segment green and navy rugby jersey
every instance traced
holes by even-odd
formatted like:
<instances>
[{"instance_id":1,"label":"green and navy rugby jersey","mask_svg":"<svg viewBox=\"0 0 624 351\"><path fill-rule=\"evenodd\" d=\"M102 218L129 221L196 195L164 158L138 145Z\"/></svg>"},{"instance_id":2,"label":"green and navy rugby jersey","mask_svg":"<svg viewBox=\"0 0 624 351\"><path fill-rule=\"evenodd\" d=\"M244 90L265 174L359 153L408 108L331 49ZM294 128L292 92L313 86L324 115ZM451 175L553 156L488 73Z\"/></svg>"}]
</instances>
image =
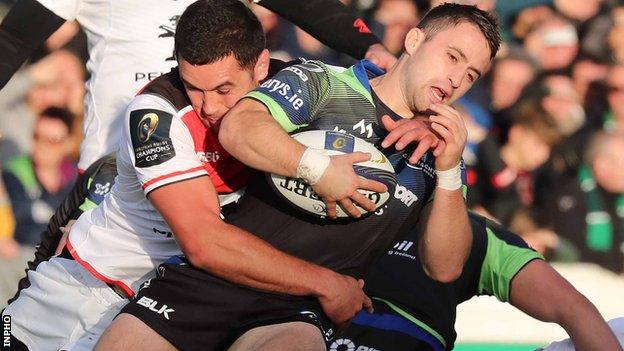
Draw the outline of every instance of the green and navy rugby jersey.
<instances>
[{"instance_id":1,"label":"green and navy rugby jersey","mask_svg":"<svg viewBox=\"0 0 624 351\"><path fill-rule=\"evenodd\" d=\"M342 273L360 277L368 265L394 242L398 233L404 233L406 228L414 224L422 208L431 197L435 186L434 157L430 152L415 166L406 164L411 151L396 153L393 148L385 153L396 170L398 184L387 204L375 213L365 218L336 220L320 219L297 209L279 196L267 182L263 173L253 176L245 194L239 202L237 211L228 218L229 222L257 235L283 251ZM282 70L247 96L266 105L272 115L287 131L292 132L302 128L344 131L378 145L387 132L380 125L380 116L392 112L374 100L368 79L384 73L366 60L348 69L332 67L319 62L308 61ZM291 180L300 188L309 186L296 180ZM395 114L390 114L394 118L401 118Z\"/></svg>"},{"instance_id":2,"label":"green and navy rugby jersey","mask_svg":"<svg viewBox=\"0 0 624 351\"><path fill-rule=\"evenodd\" d=\"M427 276L422 267L418 251L419 234L414 230L408 232L374 264L365 277L367 293L377 302L385 304L392 311L391 315L403 317L399 319L360 312L351 323L358 326L367 326L387 330L408 330L419 339L430 342L433 350L445 349L451 350L456 339L455 324L457 305L477 295L493 295L503 302L509 302L511 283L515 276L526 264L536 259L544 259L541 255L533 250L518 236L483 217L470 213L470 219L473 236L471 251L461 275L456 281L447 284L434 281ZM406 327L405 321L417 327L412 328ZM344 336L350 337L348 329Z\"/></svg>"}]
</instances>

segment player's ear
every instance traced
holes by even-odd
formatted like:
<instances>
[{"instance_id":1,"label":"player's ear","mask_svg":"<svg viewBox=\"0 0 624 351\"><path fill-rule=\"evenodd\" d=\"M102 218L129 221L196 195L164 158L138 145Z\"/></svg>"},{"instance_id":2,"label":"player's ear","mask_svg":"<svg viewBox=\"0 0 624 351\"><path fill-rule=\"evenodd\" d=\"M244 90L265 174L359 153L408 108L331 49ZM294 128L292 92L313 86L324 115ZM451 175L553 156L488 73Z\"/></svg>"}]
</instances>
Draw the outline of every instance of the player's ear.
<instances>
[{"instance_id":1,"label":"player's ear","mask_svg":"<svg viewBox=\"0 0 624 351\"><path fill-rule=\"evenodd\" d=\"M426 35L420 28L414 27L407 34L405 38L404 44L405 48L405 52L410 55L414 53L423 42L425 41Z\"/></svg>"},{"instance_id":2,"label":"player's ear","mask_svg":"<svg viewBox=\"0 0 624 351\"><path fill-rule=\"evenodd\" d=\"M258 83L262 81L267 77L269 68L270 59L270 55L268 49L264 49L259 56L258 60L256 62L254 69L254 80Z\"/></svg>"}]
</instances>

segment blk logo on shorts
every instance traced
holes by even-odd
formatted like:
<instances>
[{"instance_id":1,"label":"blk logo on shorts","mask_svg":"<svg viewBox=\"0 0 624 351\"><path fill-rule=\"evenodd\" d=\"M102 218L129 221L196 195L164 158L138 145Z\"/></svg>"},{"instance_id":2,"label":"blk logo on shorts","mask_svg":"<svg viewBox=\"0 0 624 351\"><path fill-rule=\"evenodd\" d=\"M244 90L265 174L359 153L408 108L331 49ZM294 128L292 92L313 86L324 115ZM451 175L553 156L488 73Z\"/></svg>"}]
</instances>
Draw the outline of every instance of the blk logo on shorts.
<instances>
[{"instance_id":1,"label":"blk logo on shorts","mask_svg":"<svg viewBox=\"0 0 624 351\"><path fill-rule=\"evenodd\" d=\"M136 303L147 308L151 311L155 312L160 315L161 314L163 315L165 319L169 320L169 313L173 313L174 309L170 308L165 304L164 304L159 308L157 308L158 301L152 299L145 296L142 296Z\"/></svg>"}]
</instances>

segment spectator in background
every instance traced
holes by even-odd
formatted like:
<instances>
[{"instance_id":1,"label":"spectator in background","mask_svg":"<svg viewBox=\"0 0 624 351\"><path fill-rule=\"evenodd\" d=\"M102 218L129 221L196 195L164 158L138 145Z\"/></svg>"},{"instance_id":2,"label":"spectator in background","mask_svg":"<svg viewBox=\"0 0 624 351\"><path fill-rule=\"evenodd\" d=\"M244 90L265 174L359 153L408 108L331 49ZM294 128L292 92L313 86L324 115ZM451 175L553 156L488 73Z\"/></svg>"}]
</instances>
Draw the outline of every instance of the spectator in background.
<instances>
[{"instance_id":1,"label":"spectator in background","mask_svg":"<svg viewBox=\"0 0 624 351\"><path fill-rule=\"evenodd\" d=\"M600 60L587 56L583 57L579 57L573 65L572 67L571 76L574 82L575 88L584 106L587 99L593 100L591 92L588 90L591 83L603 80L606 78L608 71L608 66L604 61L606 60Z\"/></svg>"},{"instance_id":2,"label":"spectator in background","mask_svg":"<svg viewBox=\"0 0 624 351\"><path fill-rule=\"evenodd\" d=\"M84 93L84 67L80 60L73 54L64 50L54 52L28 67L18 72L2 91L0 95L0 132L7 141L0 146L0 164L7 162L9 158L24 154L31 153L33 128L39 114L50 106L57 106L70 109L74 115L81 117ZM15 123L15 115L20 117L19 123ZM8 146L16 144L17 148L12 148Z\"/></svg>"},{"instance_id":3,"label":"spectator in background","mask_svg":"<svg viewBox=\"0 0 624 351\"><path fill-rule=\"evenodd\" d=\"M532 205L534 197L533 171L546 162L549 157L551 148L559 140L560 136L556 123L552 117L545 112L538 99L527 99L520 102L514 110L514 118L508 133L507 141L500 146L491 133L479 144L479 162L478 167L480 185L483 190L483 207L504 225L509 225L515 213L522 208Z\"/></svg>"},{"instance_id":4,"label":"spectator in background","mask_svg":"<svg viewBox=\"0 0 624 351\"><path fill-rule=\"evenodd\" d=\"M566 238L576 246L580 252L582 261L595 262L606 268L619 273L624 272L624 256L622 250L624 235L624 135L620 134L604 132L598 132L592 137L585 154L585 161L580 168L575 182L570 182L558 189L553 199L543 209L545 217L551 220L551 225L558 235Z\"/></svg>"},{"instance_id":5,"label":"spectator in background","mask_svg":"<svg viewBox=\"0 0 624 351\"><path fill-rule=\"evenodd\" d=\"M396 55L400 55L403 50L405 37L408 31L416 25L422 15L416 0L379 0L373 12L373 18L372 27L374 32L381 38L384 45L390 52Z\"/></svg>"},{"instance_id":6,"label":"spectator in background","mask_svg":"<svg viewBox=\"0 0 624 351\"><path fill-rule=\"evenodd\" d=\"M491 73L491 101L490 108L494 111L500 111L511 107L519 98L525 87L534 79L538 72L538 68L535 61L520 48L514 48L509 51L508 55L495 60Z\"/></svg>"},{"instance_id":7,"label":"spectator in background","mask_svg":"<svg viewBox=\"0 0 624 351\"><path fill-rule=\"evenodd\" d=\"M535 26L527 35L524 41L524 45L528 53L536 59L543 70L557 70L566 68L572 63L579 51L579 41L577 32L571 21L557 15L553 15L546 18Z\"/></svg>"},{"instance_id":8,"label":"spectator in background","mask_svg":"<svg viewBox=\"0 0 624 351\"><path fill-rule=\"evenodd\" d=\"M33 141L33 149L31 155L15 157L8 162L2 174L8 193L16 220L15 239L21 245L35 246L39 241L39 235L43 231L55 209L66 196L75 179L76 170L74 165L66 159L71 151L70 133L72 129L74 117L70 111L64 108L51 107L44 110L38 118L34 128Z\"/></svg>"}]
</instances>

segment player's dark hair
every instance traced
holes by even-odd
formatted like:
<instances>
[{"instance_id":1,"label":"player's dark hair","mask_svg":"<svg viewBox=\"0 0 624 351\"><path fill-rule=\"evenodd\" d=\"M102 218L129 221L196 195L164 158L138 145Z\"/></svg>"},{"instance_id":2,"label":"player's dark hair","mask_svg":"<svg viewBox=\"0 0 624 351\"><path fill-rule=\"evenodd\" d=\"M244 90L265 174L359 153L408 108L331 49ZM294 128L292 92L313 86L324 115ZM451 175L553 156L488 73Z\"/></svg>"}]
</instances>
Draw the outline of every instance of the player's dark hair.
<instances>
[{"instance_id":1,"label":"player's dark hair","mask_svg":"<svg viewBox=\"0 0 624 351\"><path fill-rule=\"evenodd\" d=\"M494 58L500 46L501 38L498 19L495 16L474 6L451 3L446 3L433 8L422 18L417 27L423 30L426 36L426 40L430 40L439 32L456 26L462 23L469 23L478 27L486 39L490 50L490 58Z\"/></svg>"},{"instance_id":2,"label":"player's dark hair","mask_svg":"<svg viewBox=\"0 0 624 351\"><path fill-rule=\"evenodd\" d=\"M48 107L40 113L40 116L46 118L55 119L60 121L69 129L67 130L71 132L75 118L72 112L65 108L57 107Z\"/></svg>"},{"instance_id":3,"label":"player's dark hair","mask_svg":"<svg viewBox=\"0 0 624 351\"><path fill-rule=\"evenodd\" d=\"M238 0L200 0L188 6L181 16L177 25L175 36L175 54L178 60L182 59L194 65L202 65L212 63L233 54L241 67L246 68L253 67L265 46L265 36L260 22L250 9Z\"/></svg>"}]
</instances>

